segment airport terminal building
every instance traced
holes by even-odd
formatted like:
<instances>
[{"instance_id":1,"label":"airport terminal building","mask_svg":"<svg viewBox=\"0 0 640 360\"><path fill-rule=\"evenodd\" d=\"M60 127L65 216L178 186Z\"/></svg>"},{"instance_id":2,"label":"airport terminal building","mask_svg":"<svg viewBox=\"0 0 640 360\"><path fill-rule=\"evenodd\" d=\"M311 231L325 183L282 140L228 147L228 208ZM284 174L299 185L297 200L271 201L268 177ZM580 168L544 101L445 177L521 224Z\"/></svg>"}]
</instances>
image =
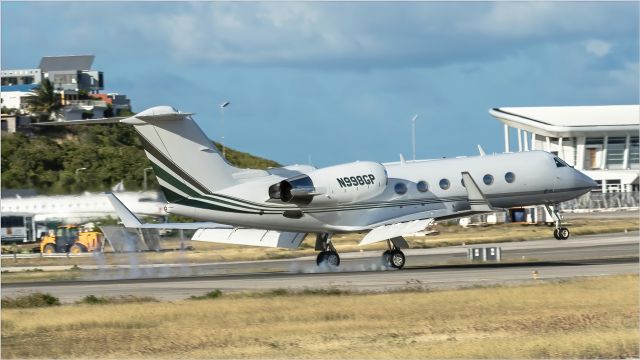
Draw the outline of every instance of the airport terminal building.
<instances>
[{"instance_id":1,"label":"airport terminal building","mask_svg":"<svg viewBox=\"0 0 640 360\"><path fill-rule=\"evenodd\" d=\"M639 151L640 105L609 105L605 106L520 107L492 108L489 113L504 124L504 140L505 152L514 151L544 150L556 154L568 163L588 175L601 185L599 190L603 193L639 191L640 152ZM517 137L517 149L511 149L512 135Z\"/></svg>"}]
</instances>

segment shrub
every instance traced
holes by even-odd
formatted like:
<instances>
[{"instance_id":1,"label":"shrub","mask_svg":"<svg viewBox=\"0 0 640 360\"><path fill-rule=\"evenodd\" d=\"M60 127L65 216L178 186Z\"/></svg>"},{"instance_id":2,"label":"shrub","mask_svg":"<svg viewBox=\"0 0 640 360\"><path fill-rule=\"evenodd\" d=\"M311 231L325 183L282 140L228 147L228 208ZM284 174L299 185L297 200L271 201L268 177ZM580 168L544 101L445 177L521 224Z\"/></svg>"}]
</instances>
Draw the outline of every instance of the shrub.
<instances>
[{"instance_id":1,"label":"shrub","mask_svg":"<svg viewBox=\"0 0 640 360\"><path fill-rule=\"evenodd\" d=\"M14 298L3 298L1 301L1 306L4 308L25 308L40 307L59 306L60 304L59 298L47 293L36 292L34 293Z\"/></svg>"},{"instance_id":2,"label":"shrub","mask_svg":"<svg viewBox=\"0 0 640 360\"><path fill-rule=\"evenodd\" d=\"M213 299L218 298L222 296L222 292L219 290L217 289L200 296L196 296L192 295L189 299L194 300L200 300Z\"/></svg>"},{"instance_id":3,"label":"shrub","mask_svg":"<svg viewBox=\"0 0 640 360\"><path fill-rule=\"evenodd\" d=\"M136 303L153 302L157 302L158 300L152 297L148 297L144 296L142 297L130 295L117 296L109 297L98 297L94 295L88 295L75 303L77 304L99 305L108 304L115 304Z\"/></svg>"}]
</instances>

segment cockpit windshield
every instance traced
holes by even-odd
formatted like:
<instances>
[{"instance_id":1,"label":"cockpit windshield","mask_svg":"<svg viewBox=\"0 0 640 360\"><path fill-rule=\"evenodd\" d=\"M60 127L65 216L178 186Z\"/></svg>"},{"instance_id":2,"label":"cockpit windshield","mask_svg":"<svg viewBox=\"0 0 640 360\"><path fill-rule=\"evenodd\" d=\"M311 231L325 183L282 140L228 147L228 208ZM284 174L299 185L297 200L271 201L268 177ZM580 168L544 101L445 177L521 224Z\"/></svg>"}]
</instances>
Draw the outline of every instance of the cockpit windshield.
<instances>
[{"instance_id":1,"label":"cockpit windshield","mask_svg":"<svg viewBox=\"0 0 640 360\"><path fill-rule=\"evenodd\" d=\"M569 165L561 159L558 157L554 157L554 160L557 167L569 167Z\"/></svg>"}]
</instances>

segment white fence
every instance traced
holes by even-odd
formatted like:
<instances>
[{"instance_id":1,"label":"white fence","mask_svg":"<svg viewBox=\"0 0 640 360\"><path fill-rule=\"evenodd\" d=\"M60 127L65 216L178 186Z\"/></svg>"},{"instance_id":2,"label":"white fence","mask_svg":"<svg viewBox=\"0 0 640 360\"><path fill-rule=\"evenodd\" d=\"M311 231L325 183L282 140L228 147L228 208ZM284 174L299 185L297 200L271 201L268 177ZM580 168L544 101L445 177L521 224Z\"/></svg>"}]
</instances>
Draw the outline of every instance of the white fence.
<instances>
[{"instance_id":1,"label":"white fence","mask_svg":"<svg viewBox=\"0 0 640 360\"><path fill-rule=\"evenodd\" d=\"M591 192L584 195L579 198L561 203L561 210L614 210L637 209L640 202L639 200L640 192L635 192L617 192L607 193Z\"/></svg>"}]
</instances>

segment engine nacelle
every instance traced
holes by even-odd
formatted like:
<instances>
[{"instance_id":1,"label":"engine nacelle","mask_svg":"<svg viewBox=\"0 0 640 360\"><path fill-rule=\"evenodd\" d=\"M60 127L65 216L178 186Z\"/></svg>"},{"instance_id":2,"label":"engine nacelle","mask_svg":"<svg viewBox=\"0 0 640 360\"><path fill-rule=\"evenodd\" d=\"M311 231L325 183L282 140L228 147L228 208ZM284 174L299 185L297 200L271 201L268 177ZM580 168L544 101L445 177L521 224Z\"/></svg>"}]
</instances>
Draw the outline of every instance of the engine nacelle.
<instances>
[{"instance_id":1,"label":"engine nacelle","mask_svg":"<svg viewBox=\"0 0 640 360\"><path fill-rule=\"evenodd\" d=\"M343 203L348 203L370 199L382 193L387 185L387 174L383 165L373 162L353 162L320 169L316 170L287 179L273 185L269 189L269 198L278 199L284 202L305 205L312 203L316 205Z\"/></svg>"}]
</instances>

